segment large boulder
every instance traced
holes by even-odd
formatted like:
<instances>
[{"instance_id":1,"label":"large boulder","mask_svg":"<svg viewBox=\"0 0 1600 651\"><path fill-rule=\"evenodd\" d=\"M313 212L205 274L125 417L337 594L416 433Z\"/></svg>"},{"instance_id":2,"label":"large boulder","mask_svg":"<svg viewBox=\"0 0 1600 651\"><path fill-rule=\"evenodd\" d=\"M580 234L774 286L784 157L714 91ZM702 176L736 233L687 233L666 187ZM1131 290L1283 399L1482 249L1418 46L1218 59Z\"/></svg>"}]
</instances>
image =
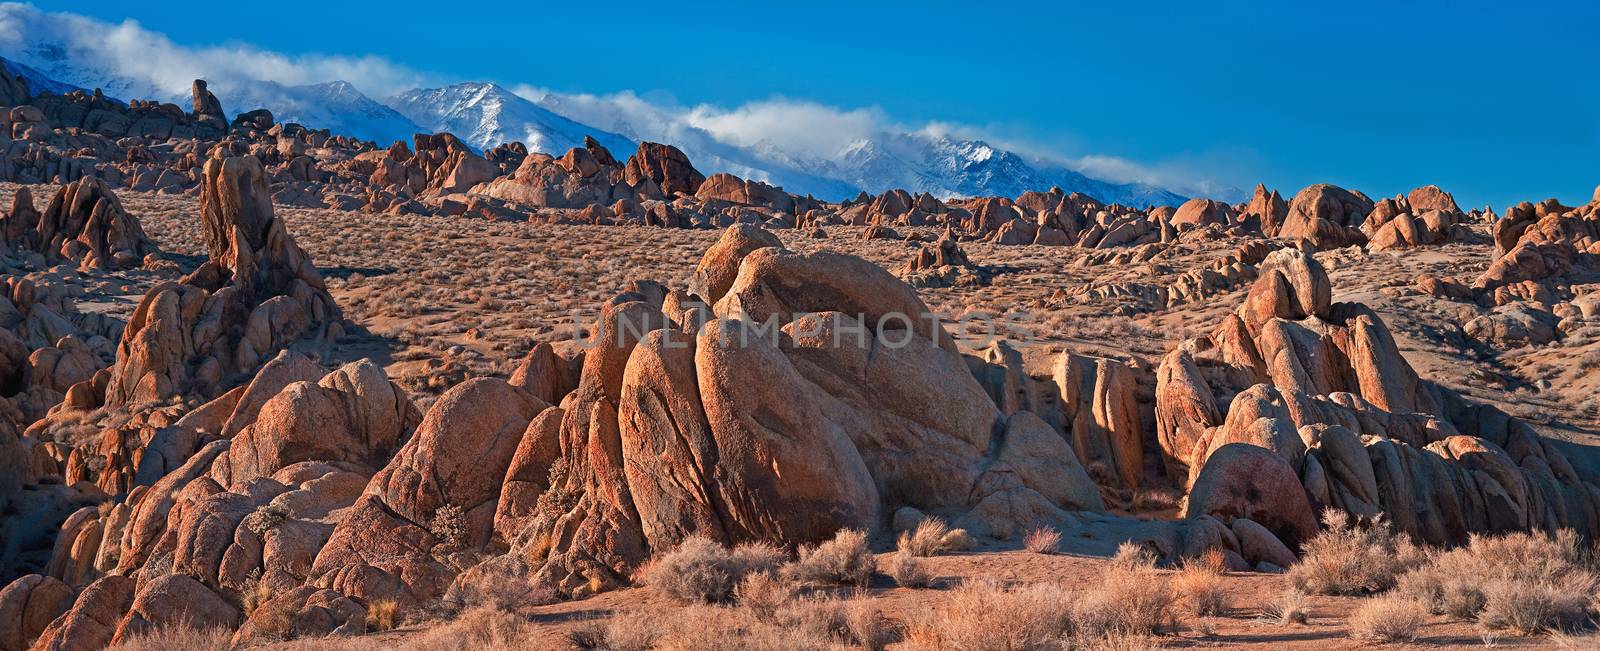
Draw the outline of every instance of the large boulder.
<instances>
[{"instance_id":1,"label":"large boulder","mask_svg":"<svg viewBox=\"0 0 1600 651\"><path fill-rule=\"evenodd\" d=\"M52 577L33 574L18 578L0 591L0 651L25 651L56 618L73 606L74 598L73 590L61 581Z\"/></svg>"},{"instance_id":2,"label":"large boulder","mask_svg":"<svg viewBox=\"0 0 1600 651\"><path fill-rule=\"evenodd\" d=\"M70 651L106 648L113 640L120 621L128 610L134 598L136 580L123 576L110 575L97 580L80 593L70 609L51 622L29 649L33 651Z\"/></svg>"},{"instance_id":3,"label":"large boulder","mask_svg":"<svg viewBox=\"0 0 1600 651\"><path fill-rule=\"evenodd\" d=\"M679 193L694 195L707 178L693 167L687 156L679 149L671 145L640 141L638 150L628 158L625 168L625 178L628 184L637 186L646 180L654 183L669 198Z\"/></svg>"},{"instance_id":4,"label":"large boulder","mask_svg":"<svg viewBox=\"0 0 1600 651\"><path fill-rule=\"evenodd\" d=\"M195 579L181 574L171 574L148 581L141 586L131 603L128 612L119 624L113 639L114 644L128 641L138 636L181 625L204 630L216 628L232 629L238 622L241 612L215 592Z\"/></svg>"},{"instance_id":5,"label":"large boulder","mask_svg":"<svg viewBox=\"0 0 1600 651\"><path fill-rule=\"evenodd\" d=\"M371 472L385 464L403 434L418 422L418 413L401 388L389 381L382 370L368 360L358 360L314 382L301 381L290 384L261 406L251 424L236 433L225 458L219 460L210 473L223 485L236 488L256 478L267 477L299 461L323 461Z\"/></svg>"},{"instance_id":6,"label":"large boulder","mask_svg":"<svg viewBox=\"0 0 1600 651\"><path fill-rule=\"evenodd\" d=\"M1062 353L1053 373L1061 398L1064 425L1078 458L1098 485L1136 490L1140 487L1143 473L1143 428L1134 373L1126 364L1111 359L1091 357L1070 353Z\"/></svg>"},{"instance_id":7,"label":"large boulder","mask_svg":"<svg viewBox=\"0 0 1600 651\"><path fill-rule=\"evenodd\" d=\"M709 306L719 301L733 284L739 268L738 262L751 252L763 247L783 248L782 242L770 232L760 228L743 224L736 224L725 229L718 241L705 252L693 272L687 291Z\"/></svg>"},{"instance_id":8,"label":"large boulder","mask_svg":"<svg viewBox=\"0 0 1600 651\"><path fill-rule=\"evenodd\" d=\"M1237 518L1246 518L1266 528L1291 549L1298 549L1300 544L1313 538L1318 531L1318 522L1305 491L1292 467L1279 454L1248 443L1229 443L1212 453L1193 484L1186 502L1185 515L1190 518L1209 514L1227 523Z\"/></svg>"},{"instance_id":9,"label":"large boulder","mask_svg":"<svg viewBox=\"0 0 1600 651\"><path fill-rule=\"evenodd\" d=\"M1275 237L1308 241L1314 248L1325 249L1365 243L1365 236L1358 230L1374 206L1372 201L1359 193L1328 184L1316 184L1299 191L1290 202L1288 215Z\"/></svg>"},{"instance_id":10,"label":"large boulder","mask_svg":"<svg viewBox=\"0 0 1600 651\"><path fill-rule=\"evenodd\" d=\"M317 585L360 599L393 598L408 604L424 603L443 594L459 568L452 559L454 554L479 552L495 537L493 527L502 487L530 422L549 405L502 380L477 377L449 390L427 411L415 432L384 469L374 475L361 496L338 523L313 561L309 574Z\"/></svg>"}]
</instances>

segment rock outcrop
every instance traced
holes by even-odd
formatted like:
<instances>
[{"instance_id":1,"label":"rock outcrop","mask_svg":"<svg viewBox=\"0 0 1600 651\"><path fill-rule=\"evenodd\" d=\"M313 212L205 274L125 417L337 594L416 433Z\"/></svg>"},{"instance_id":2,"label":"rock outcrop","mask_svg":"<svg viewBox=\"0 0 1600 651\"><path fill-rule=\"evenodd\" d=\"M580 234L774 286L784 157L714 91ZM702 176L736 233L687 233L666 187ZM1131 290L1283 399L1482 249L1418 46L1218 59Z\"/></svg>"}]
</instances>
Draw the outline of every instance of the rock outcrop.
<instances>
[{"instance_id":1,"label":"rock outcrop","mask_svg":"<svg viewBox=\"0 0 1600 651\"><path fill-rule=\"evenodd\" d=\"M687 156L676 147L657 143L641 142L637 151L628 159L625 170L625 180L630 185L638 187L647 179L660 189L667 198L679 194L694 195L707 178L693 167Z\"/></svg>"},{"instance_id":2,"label":"rock outcrop","mask_svg":"<svg viewBox=\"0 0 1600 651\"><path fill-rule=\"evenodd\" d=\"M697 534L728 542L767 540L791 545L821 541L843 526L882 533L890 513L905 506L946 516L977 534L1011 535L1062 510L1101 509L1100 497L1067 440L1032 413L1003 414L975 380L949 338L910 288L879 268L854 257L828 253L796 254L774 245L743 246L764 237L733 229L702 261L696 277L734 279L722 292L719 283L701 283L703 305L671 310L683 300L626 294L606 305L603 330L586 354L578 389L561 401L560 456L545 495L553 508L537 512L513 541L514 549L542 550L540 577L572 595L623 582L650 553ZM527 434L548 440L553 423L536 419Z\"/></svg>"},{"instance_id":3,"label":"rock outcrop","mask_svg":"<svg viewBox=\"0 0 1600 651\"><path fill-rule=\"evenodd\" d=\"M23 189L15 196L12 210L0 218L0 244L16 250L34 251L44 256L46 260L70 260L86 268L130 268L142 264L146 256L156 251L155 245L145 234L138 219L128 213L108 186L98 178L84 177L62 187L53 197L42 214L33 209L30 193Z\"/></svg>"},{"instance_id":4,"label":"rock outcrop","mask_svg":"<svg viewBox=\"0 0 1600 651\"><path fill-rule=\"evenodd\" d=\"M336 338L341 330L339 312L315 267L274 215L260 162L253 156L238 157L221 154L206 161L201 198L201 222L209 260L180 282L160 284L145 295L125 329L105 391L105 404L115 406L191 394L209 398L246 377L276 352L307 336L315 344Z\"/></svg>"},{"instance_id":5,"label":"rock outcrop","mask_svg":"<svg viewBox=\"0 0 1600 651\"><path fill-rule=\"evenodd\" d=\"M1169 473L1191 484L1187 514L1249 519L1268 528L1292 549L1315 529L1308 516L1327 506L1362 515L1385 514L1398 529L1419 541L1442 545L1462 543L1469 534L1571 528L1583 535L1600 534L1600 486L1578 474L1557 448L1542 440L1527 424L1422 380L1400 353L1380 318L1365 306L1332 302L1327 274L1312 256L1288 248L1270 255L1243 305L1208 336L1189 341L1166 357L1159 368L1155 410L1158 437Z\"/></svg>"},{"instance_id":6,"label":"rock outcrop","mask_svg":"<svg viewBox=\"0 0 1600 651\"><path fill-rule=\"evenodd\" d=\"M1290 201L1287 215L1280 229L1273 235L1280 238L1305 241L1318 250L1365 244L1366 238L1359 229L1375 204L1364 195L1327 184L1316 184L1303 189Z\"/></svg>"}]
</instances>

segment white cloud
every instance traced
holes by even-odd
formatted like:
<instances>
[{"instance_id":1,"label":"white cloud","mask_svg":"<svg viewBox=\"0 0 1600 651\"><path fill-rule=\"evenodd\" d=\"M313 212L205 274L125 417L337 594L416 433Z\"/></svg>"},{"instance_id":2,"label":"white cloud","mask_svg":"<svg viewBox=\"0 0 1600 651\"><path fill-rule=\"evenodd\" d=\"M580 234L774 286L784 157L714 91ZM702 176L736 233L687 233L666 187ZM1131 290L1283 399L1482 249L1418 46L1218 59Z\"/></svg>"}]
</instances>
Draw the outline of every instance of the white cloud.
<instances>
[{"instance_id":1,"label":"white cloud","mask_svg":"<svg viewBox=\"0 0 1600 651\"><path fill-rule=\"evenodd\" d=\"M840 109L812 102L775 98L770 100L748 103L731 110L709 105L698 105L685 116L687 122L712 134L723 142L744 147L767 145L802 157L829 158L853 143L892 130L884 113L876 107L857 109Z\"/></svg>"},{"instance_id":2,"label":"white cloud","mask_svg":"<svg viewBox=\"0 0 1600 651\"><path fill-rule=\"evenodd\" d=\"M428 76L375 56L352 57L316 54L285 55L246 44L191 47L174 43L166 35L146 29L131 18L115 24L71 13L48 13L26 4L0 3L0 52L77 86L95 82L90 76L116 77L120 86L136 96L122 99L161 98L184 93L194 79L207 79L219 87L256 80L269 80L290 86L338 80L348 81L367 93L382 96L424 83Z\"/></svg>"}]
</instances>

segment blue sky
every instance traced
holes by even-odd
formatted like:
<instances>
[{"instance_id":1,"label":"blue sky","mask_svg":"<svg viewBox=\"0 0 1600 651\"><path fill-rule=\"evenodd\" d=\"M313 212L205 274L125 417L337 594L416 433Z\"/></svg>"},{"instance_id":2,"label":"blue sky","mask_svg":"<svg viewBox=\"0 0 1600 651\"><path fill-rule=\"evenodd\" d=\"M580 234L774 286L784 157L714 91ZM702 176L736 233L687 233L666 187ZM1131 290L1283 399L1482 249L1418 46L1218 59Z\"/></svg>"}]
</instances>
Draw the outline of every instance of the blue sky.
<instances>
[{"instance_id":1,"label":"blue sky","mask_svg":"<svg viewBox=\"0 0 1600 651\"><path fill-rule=\"evenodd\" d=\"M898 124L952 123L1000 142L1073 157L1114 156L1161 175L1220 181L1247 188L1259 180L1288 194L1309 183L1329 182L1389 196L1426 182L1439 183L1467 207L1557 197L1568 203L1585 203L1600 180L1600 48L1593 34L1600 12L1594 3L1562 2L1530 7L1488 2L1306 2L1285 6L1238 2L956 3L809 3L800 8L769 3L467 2L279 3L271 11L249 3L37 2L35 6L118 22L128 18L188 46L242 44L290 54L374 55L439 81L488 80L589 94L630 91L687 105L708 104L731 108L776 97L816 102L843 110L876 108Z\"/></svg>"}]
</instances>

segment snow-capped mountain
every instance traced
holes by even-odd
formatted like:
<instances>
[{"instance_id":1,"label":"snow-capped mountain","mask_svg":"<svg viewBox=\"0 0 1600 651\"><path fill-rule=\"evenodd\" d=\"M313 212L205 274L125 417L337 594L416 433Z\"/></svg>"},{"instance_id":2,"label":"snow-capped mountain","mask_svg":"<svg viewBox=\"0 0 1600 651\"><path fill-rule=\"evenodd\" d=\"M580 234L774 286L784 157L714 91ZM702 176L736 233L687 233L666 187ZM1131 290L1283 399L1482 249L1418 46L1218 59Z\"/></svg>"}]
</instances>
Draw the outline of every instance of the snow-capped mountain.
<instances>
[{"instance_id":1,"label":"snow-capped mountain","mask_svg":"<svg viewBox=\"0 0 1600 651\"><path fill-rule=\"evenodd\" d=\"M368 97L347 82L338 81L298 86L286 86L268 81L244 82L210 88L230 116L259 108L267 108L279 123L298 123L312 129L328 129L334 134L351 136L385 146L397 140L410 142L414 134L430 132L391 108ZM188 94L171 100L183 107L191 101Z\"/></svg>"},{"instance_id":2,"label":"snow-capped mountain","mask_svg":"<svg viewBox=\"0 0 1600 651\"><path fill-rule=\"evenodd\" d=\"M28 84L30 94L38 95L46 92L59 95L82 89L80 87L55 80L32 68L0 56L0 65L11 75L25 80Z\"/></svg>"},{"instance_id":3,"label":"snow-capped mountain","mask_svg":"<svg viewBox=\"0 0 1600 651\"><path fill-rule=\"evenodd\" d=\"M721 172L778 186L791 193L829 199L852 197L861 190L860 186L832 174L831 168L819 171L806 163L775 148L743 147L720 140L707 131L671 116L667 112L636 107L627 112L614 105L547 92L534 100L536 104L556 114L624 136L635 141L647 141L671 144L682 150L698 170L708 175Z\"/></svg>"},{"instance_id":4,"label":"snow-capped mountain","mask_svg":"<svg viewBox=\"0 0 1600 651\"><path fill-rule=\"evenodd\" d=\"M52 38L51 34L19 29L15 34L0 34L0 54L12 64L25 68L42 81L72 89L101 89L104 95L121 101L164 97L167 93L147 82L110 73L111 67L99 64L97 54L64 44L71 40ZM27 25L31 28L41 28L47 32L55 25ZM30 87L35 94L40 90L34 79L30 79Z\"/></svg>"},{"instance_id":5,"label":"snow-capped mountain","mask_svg":"<svg viewBox=\"0 0 1600 651\"><path fill-rule=\"evenodd\" d=\"M530 150L560 155L569 149L583 146L585 136L592 136L620 159L624 159L636 149L637 143L628 137L582 124L552 112L496 84L475 82L430 89L413 89L387 99L386 103L401 114L430 131L452 133L474 148L486 150L500 144L515 141L524 143Z\"/></svg>"},{"instance_id":6,"label":"snow-capped mountain","mask_svg":"<svg viewBox=\"0 0 1600 651\"><path fill-rule=\"evenodd\" d=\"M1015 197L1029 190L1043 191L1057 186L1068 192L1081 192L1103 201L1141 207L1149 205L1177 205L1187 198L1164 189L1142 184L1120 184L1094 179L1069 168L1030 161L1018 154L995 147L981 140L956 140L947 136L918 133L885 133L876 138L856 141L836 156L837 169L861 188L904 188L913 192L927 192L939 197L996 196Z\"/></svg>"},{"instance_id":7,"label":"snow-capped mountain","mask_svg":"<svg viewBox=\"0 0 1600 651\"><path fill-rule=\"evenodd\" d=\"M1185 200L1184 194L1142 183L1117 183L1094 178L1067 166L1026 156L980 141L912 131L879 131L827 154L794 152L767 140L733 143L660 107L607 110L592 99L552 93L531 100L497 84L476 82L406 91L378 102L343 80L299 86L260 80L216 79L210 86L230 116L257 108L268 108L280 122L294 122L384 144L420 133L449 131L481 152L504 142L521 141L532 150L559 155L591 136L624 160L642 139L677 145L704 174L725 172L783 187L788 192L835 200L900 188L944 198L993 195L1014 197L1025 191L1055 188L1084 193L1103 201L1135 206L1176 205ZM0 36L0 50L12 72L28 78L32 88L63 92L76 88L102 88L108 96L123 99L158 97L187 108L191 100L186 90L154 88L151 83L119 76L87 54L51 44L47 34L9 41ZM1235 201L1244 194L1233 187L1196 187L1193 193Z\"/></svg>"}]
</instances>

